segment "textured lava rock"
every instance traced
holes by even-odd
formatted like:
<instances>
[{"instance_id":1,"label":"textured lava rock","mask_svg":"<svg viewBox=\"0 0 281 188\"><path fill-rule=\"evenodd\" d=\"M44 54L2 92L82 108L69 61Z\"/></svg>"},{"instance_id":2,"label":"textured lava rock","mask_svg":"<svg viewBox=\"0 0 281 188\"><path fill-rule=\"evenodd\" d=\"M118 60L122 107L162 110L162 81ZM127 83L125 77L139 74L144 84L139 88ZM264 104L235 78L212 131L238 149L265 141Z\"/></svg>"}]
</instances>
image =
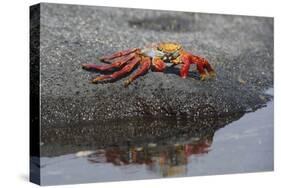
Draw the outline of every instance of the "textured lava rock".
<instances>
[{"instance_id":1,"label":"textured lava rock","mask_svg":"<svg viewBox=\"0 0 281 188\"><path fill-rule=\"evenodd\" d=\"M227 116L232 114L254 110L264 104L269 98L264 94L264 90L273 86L273 18L239 16L146 10L69 5L47 4L41 4L40 41L40 54L41 68L40 77L41 113L41 126L56 126L76 124L80 122L92 120L99 121L121 119L143 116L161 117L165 116L182 117L191 119L200 116ZM170 69L163 73L150 72L138 79L127 88L123 87L124 78L112 83L94 85L88 82L94 74L81 69L81 63L94 63L99 64L98 57L102 55L133 47L141 47L153 42L172 41L181 43L185 49L193 53L207 58L214 67L217 73L216 80L199 81L191 78L181 79L177 74L178 68Z\"/></svg>"}]
</instances>

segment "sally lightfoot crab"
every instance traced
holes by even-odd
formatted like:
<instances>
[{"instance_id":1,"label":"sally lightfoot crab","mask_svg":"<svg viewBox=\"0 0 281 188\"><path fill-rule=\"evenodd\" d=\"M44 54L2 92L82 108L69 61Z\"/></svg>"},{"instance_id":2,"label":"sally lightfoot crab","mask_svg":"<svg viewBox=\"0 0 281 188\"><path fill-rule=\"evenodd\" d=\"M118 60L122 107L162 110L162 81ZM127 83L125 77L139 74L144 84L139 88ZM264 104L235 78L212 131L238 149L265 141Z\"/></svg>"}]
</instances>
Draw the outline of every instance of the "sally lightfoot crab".
<instances>
[{"instance_id":1,"label":"sally lightfoot crab","mask_svg":"<svg viewBox=\"0 0 281 188\"><path fill-rule=\"evenodd\" d=\"M152 44L151 46L142 49L136 48L121 51L111 55L101 57L100 60L108 64L104 65L86 64L82 64L82 67L87 70L94 69L102 72L107 71L113 71L114 69L118 69L111 74L99 76L92 80L93 83L98 83L101 81L110 80L114 80L123 76L133 71L135 67L140 66L136 71L129 79L125 81L125 86L127 86L136 79L140 76L148 72L149 69L156 72L164 72L168 64L172 64L171 66L181 65L179 76L183 78L188 77L190 65L195 64L197 65L197 69L200 75L201 80L206 80L206 73L208 73L210 77L215 77L215 72L214 70L206 59L192 54L184 50L182 46L179 43L165 42L162 43Z\"/></svg>"}]
</instances>

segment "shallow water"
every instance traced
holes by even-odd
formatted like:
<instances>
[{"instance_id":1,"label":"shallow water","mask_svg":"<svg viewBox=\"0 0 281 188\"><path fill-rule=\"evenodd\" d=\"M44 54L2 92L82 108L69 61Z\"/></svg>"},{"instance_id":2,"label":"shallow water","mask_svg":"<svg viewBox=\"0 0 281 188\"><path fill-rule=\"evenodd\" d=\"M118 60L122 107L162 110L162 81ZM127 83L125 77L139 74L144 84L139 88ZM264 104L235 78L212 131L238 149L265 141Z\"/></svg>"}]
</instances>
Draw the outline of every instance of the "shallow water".
<instances>
[{"instance_id":1,"label":"shallow water","mask_svg":"<svg viewBox=\"0 0 281 188\"><path fill-rule=\"evenodd\" d=\"M200 123L204 124L203 128L194 128L194 124L183 125L174 121L156 122L149 123L149 129L145 130L141 130L136 122L132 123L128 122L120 127L115 127L111 126L115 135L111 135L107 128L103 127L99 130L96 129L91 132L90 128L80 129L77 138L61 136L61 141L59 138L46 139L50 143L42 144L43 157L41 157L41 182L43 185L77 183L144 179L167 177L175 177L205 175L267 171L273 170L273 115L274 105L272 100L264 107L250 113L237 115L231 119L225 119L216 121L216 123L209 121ZM95 134L105 134L100 140L96 138ZM273 95L273 88L266 93ZM170 130L167 132L160 132L160 130ZM56 131L56 135L60 135L60 131ZM127 136L124 132L130 132ZM174 130L180 130L173 132L169 129ZM71 139L75 140L72 145ZM124 138L131 137L129 140ZM160 126L164 127L156 129Z\"/></svg>"}]
</instances>

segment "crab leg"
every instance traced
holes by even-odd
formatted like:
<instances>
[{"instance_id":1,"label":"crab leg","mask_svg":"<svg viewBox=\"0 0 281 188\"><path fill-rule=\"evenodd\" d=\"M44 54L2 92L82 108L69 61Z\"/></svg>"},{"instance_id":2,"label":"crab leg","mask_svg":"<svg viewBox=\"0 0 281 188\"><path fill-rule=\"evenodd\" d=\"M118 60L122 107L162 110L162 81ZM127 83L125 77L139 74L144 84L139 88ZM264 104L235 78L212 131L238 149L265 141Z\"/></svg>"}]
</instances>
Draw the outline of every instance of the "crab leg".
<instances>
[{"instance_id":1,"label":"crab leg","mask_svg":"<svg viewBox=\"0 0 281 188\"><path fill-rule=\"evenodd\" d=\"M98 83L96 82L101 81L107 79L115 79L123 75L132 71L133 69L140 61L141 60L140 57L135 57L131 62L126 65L120 70L116 72L112 73L114 74L108 75L100 76L92 80L93 83Z\"/></svg>"},{"instance_id":2,"label":"crab leg","mask_svg":"<svg viewBox=\"0 0 281 188\"><path fill-rule=\"evenodd\" d=\"M114 54L100 57L100 59L99 57L100 61L102 61L106 62L116 58L130 54L137 51L138 50L140 49L136 48L132 48L134 49L123 50L125 51L120 51Z\"/></svg>"},{"instance_id":3,"label":"crab leg","mask_svg":"<svg viewBox=\"0 0 281 188\"><path fill-rule=\"evenodd\" d=\"M184 56L184 54L181 58L181 59L183 63L180 70L180 75L183 79L184 78L188 77L190 65L190 58L188 56Z\"/></svg>"},{"instance_id":4,"label":"crab leg","mask_svg":"<svg viewBox=\"0 0 281 188\"><path fill-rule=\"evenodd\" d=\"M210 70L210 74L211 72L215 72L214 71L211 67L207 60L198 56L192 55L192 63L195 63L197 65L197 69L201 77L201 80L205 80L206 78L206 73L205 69L207 69L208 73Z\"/></svg>"},{"instance_id":5,"label":"crab leg","mask_svg":"<svg viewBox=\"0 0 281 188\"><path fill-rule=\"evenodd\" d=\"M103 65L87 64L82 64L82 67L86 69L96 69L102 71L108 70L114 68L120 67L135 57L135 54L131 54L127 56L126 56L115 62L111 64Z\"/></svg>"},{"instance_id":6,"label":"crab leg","mask_svg":"<svg viewBox=\"0 0 281 188\"><path fill-rule=\"evenodd\" d=\"M214 70L211 66L207 60L205 60L204 68L205 68L211 77L215 77L216 75L215 71Z\"/></svg>"},{"instance_id":7,"label":"crab leg","mask_svg":"<svg viewBox=\"0 0 281 188\"><path fill-rule=\"evenodd\" d=\"M140 76L146 73L149 69L151 65L151 59L148 57L144 57L140 62L141 65L140 66L136 73L127 80L126 80L124 84L125 84L125 88L127 86L133 81Z\"/></svg>"},{"instance_id":8,"label":"crab leg","mask_svg":"<svg viewBox=\"0 0 281 188\"><path fill-rule=\"evenodd\" d=\"M197 65L197 69L199 73L201 78L199 79L204 80L206 79L206 71L204 69L204 65L201 63L196 63Z\"/></svg>"}]
</instances>

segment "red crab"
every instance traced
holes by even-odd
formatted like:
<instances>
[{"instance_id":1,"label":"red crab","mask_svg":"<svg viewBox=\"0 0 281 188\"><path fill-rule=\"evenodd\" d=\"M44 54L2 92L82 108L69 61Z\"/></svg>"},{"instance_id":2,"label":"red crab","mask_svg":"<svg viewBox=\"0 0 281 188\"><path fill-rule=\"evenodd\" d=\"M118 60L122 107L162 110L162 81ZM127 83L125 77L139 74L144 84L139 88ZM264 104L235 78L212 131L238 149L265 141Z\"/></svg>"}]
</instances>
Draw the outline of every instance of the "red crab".
<instances>
[{"instance_id":1,"label":"red crab","mask_svg":"<svg viewBox=\"0 0 281 188\"><path fill-rule=\"evenodd\" d=\"M185 51L181 45L177 43L165 42L151 45L151 47L143 48L145 49L135 48L121 51L111 55L101 57L100 60L109 64L104 65L86 64L82 64L83 68L88 70L93 69L100 71L111 71L114 69L119 69L111 74L99 76L92 80L93 83L97 83L101 81L108 80L114 80L123 76L133 71L134 67L139 66L138 70L127 80L125 82L125 86L128 86L129 84L140 76L146 73L150 69L157 72L165 72L166 64L170 63L174 66L180 64L181 64L180 75L183 79L184 78L188 77L190 65L195 64L197 65L197 69L200 75L201 80L206 80L206 70L211 77L215 77L215 72L211 66L206 59L192 54Z\"/></svg>"}]
</instances>

